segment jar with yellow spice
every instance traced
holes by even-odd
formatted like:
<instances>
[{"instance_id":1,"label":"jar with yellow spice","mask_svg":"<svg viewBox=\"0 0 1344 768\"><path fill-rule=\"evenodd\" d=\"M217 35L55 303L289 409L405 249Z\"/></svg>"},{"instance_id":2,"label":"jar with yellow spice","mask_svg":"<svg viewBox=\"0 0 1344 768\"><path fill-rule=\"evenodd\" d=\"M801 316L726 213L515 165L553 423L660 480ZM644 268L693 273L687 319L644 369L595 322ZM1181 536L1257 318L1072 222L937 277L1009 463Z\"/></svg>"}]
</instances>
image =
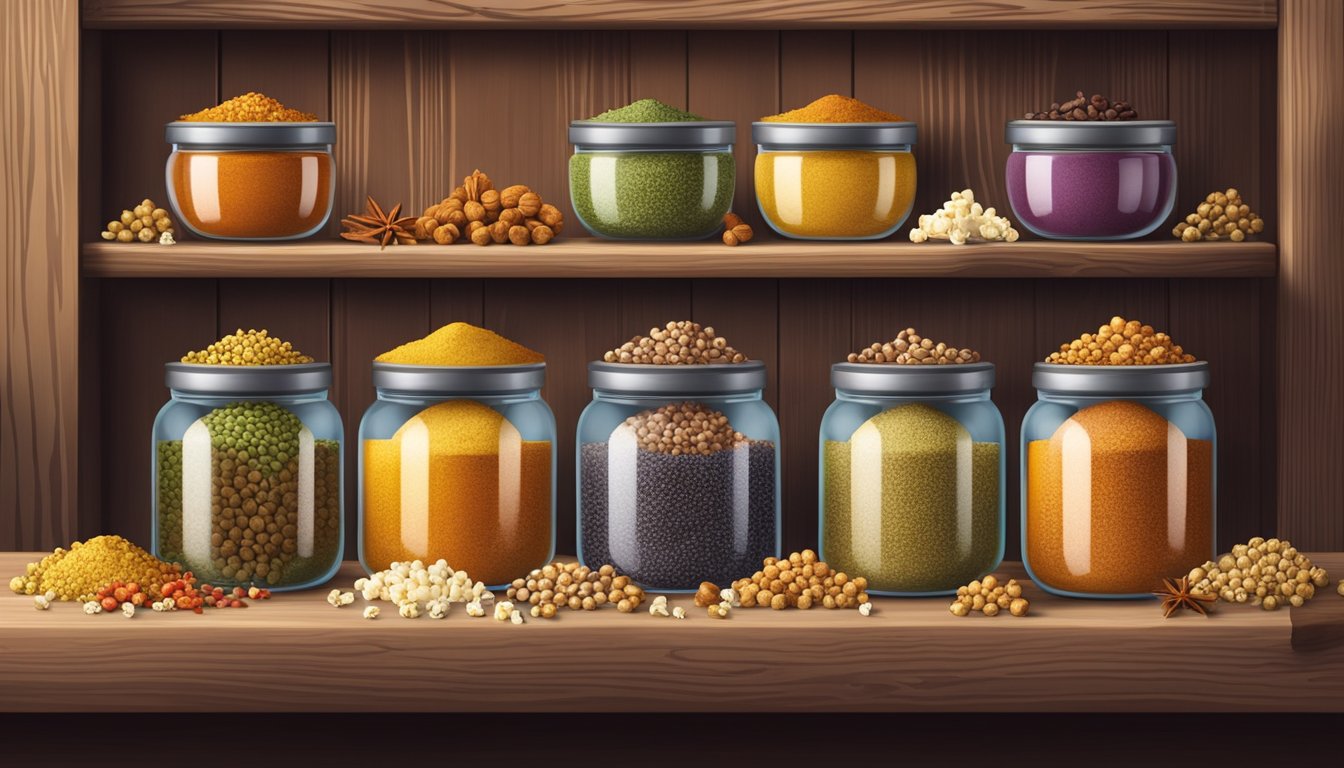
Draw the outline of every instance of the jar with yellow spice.
<instances>
[{"instance_id":1,"label":"jar with yellow spice","mask_svg":"<svg viewBox=\"0 0 1344 768\"><path fill-rule=\"evenodd\" d=\"M767 223L780 235L794 239L867 240L886 238L902 225L912 209L916 188L916 164L911 150L917 139L917 125L847 97L831 95L807 106L753 123L753 141L759 146L755 166L755 185L758 205Z\"/></svg>"},{"instance_id":2,"label":"jar with yellow spice","mask_svg":"<svg viewBox=\"0 0 1344 768\"><path fill-rule=\"evenodd\" d=\"M370 573L388 568L392 562L443 559L493 588L548 562L554 554L556 419L539 394L545 380L545 365L538 354L483 329L456 322L425 338L381 356L372 365L377 399L366 411L360 424L359 559Z\"/></svg>"}]
</instances>

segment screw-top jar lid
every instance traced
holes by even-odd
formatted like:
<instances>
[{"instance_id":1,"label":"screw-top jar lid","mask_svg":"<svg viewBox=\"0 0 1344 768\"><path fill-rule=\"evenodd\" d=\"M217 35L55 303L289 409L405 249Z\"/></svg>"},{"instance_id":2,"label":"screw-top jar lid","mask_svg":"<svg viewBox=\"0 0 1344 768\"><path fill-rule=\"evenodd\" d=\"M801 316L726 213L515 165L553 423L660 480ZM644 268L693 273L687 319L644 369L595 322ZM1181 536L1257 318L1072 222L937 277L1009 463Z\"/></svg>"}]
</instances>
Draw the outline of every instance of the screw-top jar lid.
<instances>
[{"instance_id":1,"label":"screw-top jar lid","mask_svg":"<svg viewBox=\"0 0 1344 768\"><path fill-rule=\"evenodd\" d=\"M332 381L331 363L317 363L259 366L225 366L170 362L165 365L165 384L169 389L193 394L224 397L231 396L282 395L316 393L328 389Z\"/></svg>"},{"instance_id":2,"label":"screw-top jar lid","mask_svg":"<svg viewBox=\"0 0 1344 768\"><path fill-rule=\"evenodd\" d=\"M802 123L756 122L752 124L753 143L768 147L801 149L812 148L857 148L861 149L904 148L915 144L917 139L917 124L912 121L896 122L842 123Z\"/></svg>"},{"instance_id":3,"label":"screw-top jar lid","mask_svg":"<svg viewBox=\"0 0 1344 768\"><path fill-rule=\"evenodd\" d=\"M1039 362L1034 364L1032 383L1036 389L1053 394L1066 394L1088 396L1160 395L1194 392L1207 388L1210 381L1209 367L1206 360L1192 363L1138 366L1081 366Z\"/></svg>"},{"instance_id":4,"label":"screw-top jar lid","mask_svg":"<svg viewBox=\"0 0 1344 768\"><path fill-rule=\"evenodd\" d=\"M766 369L763 361L747 361L738 363L675 365L608 363L595 361L588 364L589 385L592 389L636 395L722 395L760 391L766 386Z\"/></svg>"},{"instance_id":5,"label":"screw-top jar lid","mask_svg":"<svg viewBox=\"0 0 1344 768\"><path fill-rule=\"evenodd\" d=\"M268 122L234 123L175 121L166 125L165 136L168 143L199 149L248 149L302 147L314 147L334 144L336 140L335 124L331 122Z\"/></svg>"},{"instance_id":6,"label":"screw-top jar lid","mask_svg":"<svg viewBox=\"0 0 1344 768\"><path fill-rule=\"evenodd\" d=\"M610 149L646 150L721 147L731 145L735 137L735 124L730 121L699 121L648 123L613 123L578 120L571 122L568 131L568 139L573 145Z\"/></svg>"},{"instance_id":7,"label":"screw-top jar lid","mask_svg":"<svg viewBox=\"0 0 1344 768\"><path fill-rule=\"evenodd\" d=\"M1165 120L1064 121L1046 120L1011 120L1006 123L1005 140L1010 144L1063 148L1084 147L1160 147L1176 143L1176 123Z\"/></svg>"},{"instance_id":8,"label":"screw-top jar lid","mask_svg":"<svg viewBox=\"0 0 1344 768\"><path fill-rule=\"evenodd\" d=\"M925 395L930 396L968 394L990 390L995 384L995 366L990 362L938 365L916 365L861 363L833 363L831 370L831 384L836 389L860 394L898 396Z\"/></svg>"},{"instance_id":9,"label":"screw-top jar lid","mask_svg":"<svg viewBox=\"0 0 1344 768\"><path fill-rule=\"evenodd\" d=\"M372 382L375 388L411 393L438 394L493 394L498 395L519 394L540 389L545 383L545 363L480 366L430 366L374 362L372 366Z\"/></svg>"}]
</instances>

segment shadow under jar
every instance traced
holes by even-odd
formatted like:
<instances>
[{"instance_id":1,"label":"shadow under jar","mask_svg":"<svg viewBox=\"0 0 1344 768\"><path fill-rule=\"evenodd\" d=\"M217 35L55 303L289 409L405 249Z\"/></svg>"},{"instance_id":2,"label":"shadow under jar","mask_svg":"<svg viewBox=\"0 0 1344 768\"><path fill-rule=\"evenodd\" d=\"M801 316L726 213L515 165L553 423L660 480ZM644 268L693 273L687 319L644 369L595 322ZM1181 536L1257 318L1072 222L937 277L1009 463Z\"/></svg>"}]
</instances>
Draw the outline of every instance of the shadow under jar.
<instances>
[{"instance_id":1,"label":"shadow under jar","mask_svg":"<svg viewBox=\"0 0 1344 768\"><path fill-rule=\"evenodd\" d=\"M837 570L866 575L870 593L907 596L946 594L991 572L1002 560L1005 543L1004 423L989 394L994 382L994 366L989 363L929 366L838 363L832 366L831 380L837 396L822 418L819 483L821 558Z\"/></svg>"},{"instance_id":2,"label":"shadow under jar","mask_svg":"<svg viewBox=\"0 0 1344 768\"><path fill-rule=\"evenodd\" d=\"M539 392L545 381L545 364L486 366L423 366L374 362L372 371L377 400L364 412L359 431L359 561L369 573L389 568L392 562L443 560L493 589L548 563L555 552L555 418Z\"/></svg>"},{"instance_id":3,"label":"shadow under jar","mask_svg":"<svg viewBox=\"0 0 1344 768\"><path fill-rule=\"evenodd\" d=\"M153 426L153 544L155 557L180 564L202 581L217 585L259 585L279 591L306 588L328 581L339 568L343 545L341 418L326 396L332 379L330 363L273 366L220 366L168 363L164 380L172 396L159 412Z\"/></svg>"},{"instance_id":4,"label":"shadow under jar","mask_svg":"<svg viewBox=\"0 0 1344 768\"><path fill-rule=\"evenodd\" d=\"M317 233L328 221L334 202L334 162L335 124L328 122L282 123L228 123L174 122L167 124L166 139L174 148L167 161L166 178L170 203L179 220L195 235L213 239L258 241L302 239Z\"/></svg>"},{"instance_id":5,"label":"shadow under jar","mask_svg":"<svg viewBox=\"0 0 1344 768\"><path fill-rule=\"evenodd\" d=\"M1161 587L1162 579L1183 574L1214 556L1215 537L1216 433L1212 414L1201 396L1210 379L1207 362L1153 366L1070 366L1037 362L1032 378L1039 397L1024 418L1022 433L1022 545L1025 565L1033 580L1049 592L1071 597L1145 598Z\"/></svg>"},{"instance_id":6,"label":"shadow under jar","mask_svg":"<svg viewBox=\"0 0 1344 768\"><path fill-rule=\"evenodd\" d=\"M579 559L590 568L610 564L646 589L663 591L694 591L703 580L723 585L758 570L763 559L780 553L779 422L762 397L767 375L762 361L732 364L692 365L589 364L589 381L594 396L578 421L577 497Z\"/></svg>"},{"instance_id":7,"label":"shadow under jar","mask_svg":"<svg viewBox=\"0 0 1344 768\"><path fill-rule=\"evenodd\" d=\"M731 209L735 184L735 165L733 157L734 123L726 121L702 121L651 123L607 123L581 120L571 122L568 136L575 149L568 166L571 201L580 223L595 236L612 239L647 240L694 240L708 238L721 230L723 215Z\"/></svg>"},{"instance_id":8,"label":"shadow under jar","mask_svg":"<svg viewBox=\"0 0 1344 768\"><path fill-rule=\"evenodd\" d=\"M917 139L917 126L914 122L862 123L797 123L755 122L751 131L757 147L755 186L758 206L769 227L782 236L797 239L866 240L887 238L905 222L913 206L917 183L916 163L911 150Z\"/></svg>"},{"instance_id":9,"label":"shadow under jar","mask_svg":"<svg viewBox=\"0 0 1344 768\"><path fill-rule=\"evenodd\" d=\"M1016 120L1007 122L1006 139L1013 147L1006 164L1006 184L1012 211L1027 229L1044 238L1071 240L1124 240L1146 236L1164 223L1174 207L1178 174L1171 148L1177 138L1174 121L1072 121Z\"/></svg>"}]
</instances>

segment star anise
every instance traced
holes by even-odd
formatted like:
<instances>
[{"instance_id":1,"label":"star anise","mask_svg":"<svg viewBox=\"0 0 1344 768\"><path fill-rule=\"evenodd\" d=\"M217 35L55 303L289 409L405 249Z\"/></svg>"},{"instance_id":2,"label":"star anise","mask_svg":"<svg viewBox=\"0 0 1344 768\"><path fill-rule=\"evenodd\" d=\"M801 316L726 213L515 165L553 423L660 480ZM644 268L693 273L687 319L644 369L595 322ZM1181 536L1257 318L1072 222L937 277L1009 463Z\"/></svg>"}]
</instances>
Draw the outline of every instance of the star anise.
<instances>
[{"instance_id":1,"label":"star anise","mask_svg":"<svg viewBox=\"0 0 1344 768\"><path fill-rule=\"evenodd\" d=\"M1191 610L1203 615L1207 616L1209 609L1206 604L1212 605L1216 600L1216 596L1194 591L1190 582L1186 576L1179 579L1167 578L1163 580L1163 589L1152 593L1161 599L1165 619L1181 610Z\"/></svg>"},{"instance_id":2,"label":"star anise","mask_svg":"<svg viewBox=\"0 0 1344 768\"><path fill-rule=\"evenodd\" d=\"M342 225L348 230L340 234L342 238L353 241L380 245L380 250L391 243L407 245L417 244L414 235L407 227L414 227L415 217L400 217L401 204L396 205L389 213L385 213L375 200L368 196L365 214L353 214L341 220Z\"/></svg>"}]
</instances>

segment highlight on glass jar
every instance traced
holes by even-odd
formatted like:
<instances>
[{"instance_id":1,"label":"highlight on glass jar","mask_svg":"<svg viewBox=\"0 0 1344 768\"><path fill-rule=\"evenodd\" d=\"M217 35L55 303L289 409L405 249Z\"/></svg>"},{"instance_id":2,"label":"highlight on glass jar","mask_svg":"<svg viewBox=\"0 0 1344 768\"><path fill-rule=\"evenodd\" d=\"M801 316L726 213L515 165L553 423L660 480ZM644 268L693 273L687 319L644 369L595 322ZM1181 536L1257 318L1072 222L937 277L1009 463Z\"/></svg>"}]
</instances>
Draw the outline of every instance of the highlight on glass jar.
<instances>
[{"instance_id":1,"label":"highlight on glass jar","mask_svg":"<svg viewBox=\"0 0 1344 768\"><path fill-rule=\"evenodd\" d=\"M369 573L389 568L393 562L442 560L495 589L551 561L555 545L555 418L540 394L545 381L545 364L541 355L484 329L455 322L425 337L377 357L371 370L377 399L364 413L359 430L359 560Z\"/></svg>"},{"instance_id":2,"label":"highlight on glass jar","mask_svg":"<svg viewBox=\"0 0 1344 768\"><path fill-rule=\"evenodd\" d=\"M758 205L767 223L780 235L797 239L856 240L882 239L891 235L905 222L912 208L916 191L916 164L911 150L917 139L917 124L845 96L828 95L803 108L753 122L753 140L756 145L755 186Z\"/></svg>"},{"instance_id":3,"label":"highlight on glass jar","mask_svg":"<svg viewBox=\"0 0 1344 768\"><path fill-rule=\"evenodd\" d=\"M648 98L585 120L571 121L567 135L575 150L569 164L570 197L578 220L592 235L612 239L649 240L697 240L716 234L732 204L735 184L733 149L735 126L731 121L710 121Z\"/></svg>"},{"instance_id":4,"label":"highlight on glass jar","mask_svg":"<svg viewBox=\"0 0 1344 768\"><path fill-rule=\"evenodd\" d=\"M1210 381L1207 362L1136 366L1036 364L1032 377L1039 398L1025 416L1022 429L1022 546L1026 568L1035 582L1048 591L1064 596L1102 598L1146 598L1161 587L1162 578L1184 573L1209 559L1214 553L1216 440L1214 420L1201 394Z\"/></svg>"},{"instance_id":5,"label":"highlight on glass jar","mask_svg":"<svg viewBox=\"0 0 1344 768\"><path fill-rule=\"evenodd\" d=\"M1006 182L1012 210L1025 227L1036 234L1049 239L1116 240L1139 238L1161 227L1174 208L1177 174L1172 148L1176 138L1176 123L1169 121L1074 121L1016 120L1007 122L1006 139L1013 147L1006 164Z\"/></svg>"},{"instance_id":6,"label":"highlight on glass jar","mask_svg":"<svg viewBox=\"0 0 1344 768\"><path fill-rule=\"evenodd\" d=\"M195 235L211 239L256 241L301 239L315 234L325 226L333 209L335 172L332 148L337 137L334 123L316 121L315 116L293 111L259 94L248 94L166 125L165 137L173 148L166 165L166 180L171 206L177 218Z\"/></svg>"},{"instance_id":7,"label":"highlight on glass jar","mask_svg":"<svg viewBox=\"0 0 1344 768\"><path fill-rule=\"evenodd\" d=\"M837 570L867 575L871 593L904 596L953 594L958 587L989 573L1002 561L1006 540L1004 423L990 396L995 370L989 362L937 365L837 363L830 370L836 398L823 417L820 431L819 490L821 558Z\"/></svg>"},{"instance_id":8,"label":"highlight on glass jar","mask_svg":"<svg viewBox=\"0 0 1344 768\"><path fill-rule=\"evenodd\" d=\"M329 580L339 568L343 545L342 421L326 395L332 379L330 363L254 364L204 361L166 364L165 382L171 394L153 424L153 553L162 560L179 563L202 581L217 585L256 585L278 590L303 589Z\"/></svg>"}]
</instances>

